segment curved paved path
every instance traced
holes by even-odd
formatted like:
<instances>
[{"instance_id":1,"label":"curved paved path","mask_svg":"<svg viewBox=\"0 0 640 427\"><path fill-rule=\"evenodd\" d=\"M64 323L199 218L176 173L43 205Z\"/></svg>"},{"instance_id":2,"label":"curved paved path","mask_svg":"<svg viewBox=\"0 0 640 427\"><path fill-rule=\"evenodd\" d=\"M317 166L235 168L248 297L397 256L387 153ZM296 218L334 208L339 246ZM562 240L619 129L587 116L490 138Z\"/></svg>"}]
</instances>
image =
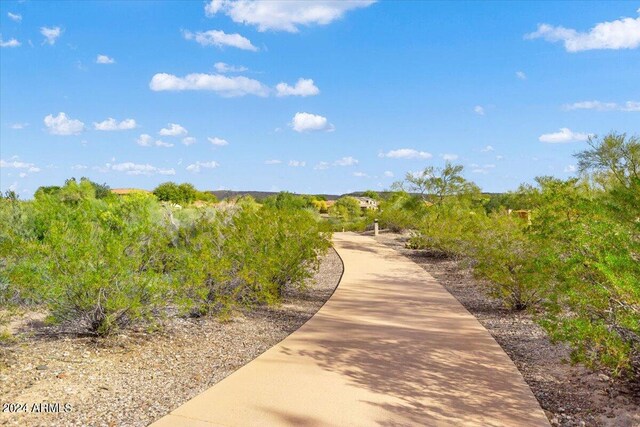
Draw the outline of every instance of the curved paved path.
<instances>
[{"instance_id":1,"label":"curved paved path","mask_svg":"<svg viewBox=\"0 0 640 427\"><path fill-rule=\"evenodd\" d=\"M370 238L348 233L337 233L334 237L335 246L345 265L344 275L335 293L314 317L293 334L220 382L156 422L153 426L259 426L264 425L327 426L406 426L549 426L548 422L537 401L512 362L490 335L464 307L418 265Z\"/></svg>"}]
</instances>

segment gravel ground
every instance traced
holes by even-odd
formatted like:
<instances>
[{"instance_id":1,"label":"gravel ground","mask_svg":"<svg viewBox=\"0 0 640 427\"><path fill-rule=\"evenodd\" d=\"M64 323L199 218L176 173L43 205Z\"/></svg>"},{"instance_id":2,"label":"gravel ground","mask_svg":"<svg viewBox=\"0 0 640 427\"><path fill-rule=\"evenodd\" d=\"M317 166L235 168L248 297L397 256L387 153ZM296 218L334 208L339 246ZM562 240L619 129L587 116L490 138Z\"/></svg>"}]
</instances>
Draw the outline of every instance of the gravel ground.
<instances>
[{"instance_id":1,"label":"gravel ground","mask_svg":"<svg viewBox=\"0 0 640 427\"><path fill-rule=\"evenodd\" d=\"M13 344L0 344L0 401L4 409L0 416L0 425L39 426L145 426L216 383L256 357L300 327L320 308L333 292L342 274L342 262L332 249L322 261L320 269L305 292L290 290L279 307L262 307L223 323L213 319L173 319L162 332L151 335L139 332L123 334L107 341L78 336L52 337L46 333L47 329L34 315ZM20 412L8 414L5 404L17 404Z\"/></svg>"},{"instance_id":2,"label":"gravel ground","mask_svg":"<svg viewBox=\"0 0 640 427\"><path fill-rule=\"evenodd\" d=\"M551 343L545 331L537 325L529 314L506 310L498 300L488 297L481 283L474 279L471 271L455 260L436 256L426 251L406 249L404 245L409 236L383 232L375 239L397 250L421 266L435 278L475 316L492 335L514 362L543 408L553 426L588 426L625 427L640 426L640 388L635 385L612 379L604 374L590 371L581 366L568 364L569 352L565 345Z\"/></svg>"}]
</instances>

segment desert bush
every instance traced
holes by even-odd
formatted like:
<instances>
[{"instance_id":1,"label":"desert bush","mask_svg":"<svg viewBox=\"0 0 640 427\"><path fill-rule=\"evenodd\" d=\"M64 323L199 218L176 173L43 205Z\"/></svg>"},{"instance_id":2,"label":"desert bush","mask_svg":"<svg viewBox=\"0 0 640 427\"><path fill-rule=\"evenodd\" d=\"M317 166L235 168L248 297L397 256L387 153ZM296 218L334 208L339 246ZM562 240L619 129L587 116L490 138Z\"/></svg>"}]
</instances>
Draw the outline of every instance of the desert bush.
<instances>
[{"instance_id":1,"label":"desert bush","mask_svg":"<svg viewBox=\"0 0 640 427\"><path fill-rule=\"evenodd\" d=\"M412 196L402 191L397 191L381 204L378 216L381 227L396 232L412 229L417 229L428 211L428 207L422 199L418 197Z\"/></svg>"},{"instance_id":2,"label":"desert bush","mask_svg":"<svg viewBox=\"0 0 640 427\"><path fill-rule=\"evenodd\" d=\"M319 262L319 258L330 246L330 234L320 231L320 223L313 213L304 209L294 209L265 206L261 208L249 203L235 212L204 214L192 224L180 229L180 242L178 246L181 260L175 274L181 305L193 313L201 314L210 312L226 314L237 305L249 305L257 303L273 303L279 301L287 286L304 286L305 280L311 277Z\"/></svg>"},{"instance_id":3,"label":"desert bush","mask_svg":"<svg viewBox=\"0 0 640 427\"><path fill-rule=\"evenodd\" d=\"M553 263L549 263L549 258L542 247L529 238L527 221L504 211L488 216L469 238L470 244L468 255L472 258L475 276L486 280L492 296L502 299L507 307L517 310L522 310L539 304L545 296L552 282Z\"/></svg>"}]
</instances>

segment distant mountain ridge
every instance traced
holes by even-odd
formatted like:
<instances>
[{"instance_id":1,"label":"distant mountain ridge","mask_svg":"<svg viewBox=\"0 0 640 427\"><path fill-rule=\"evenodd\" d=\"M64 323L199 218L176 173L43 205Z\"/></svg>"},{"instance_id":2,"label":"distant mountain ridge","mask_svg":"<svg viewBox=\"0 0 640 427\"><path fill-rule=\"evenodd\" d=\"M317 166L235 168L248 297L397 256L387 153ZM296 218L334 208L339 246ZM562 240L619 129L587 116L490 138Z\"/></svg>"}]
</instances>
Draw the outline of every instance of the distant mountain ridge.
<instances>
[{"instance_id":1,"label":"distant mountain ridge","mask_svg":"<svg viewBox=\"0 0 640 427\"><path fill-rule=\"evenodd\" d=\"M223 190L208 191L208 192L215 195L219 200L248 195L259 201L271 196L279 194L279 192L257 191L245 191ZM328 200L335 200L347 196L358 197L362 196L365 192L353 192L339 195L331 194L310 194L308 195L321 196ZM392 193L388 191L379 191L378 194L383 198ZM488 195L498 194L500 193L482 193ZM304 195L306 194L292 193L298 195ZM418 195L416 192L414 195Z\"/></svg>"}]
</instances>

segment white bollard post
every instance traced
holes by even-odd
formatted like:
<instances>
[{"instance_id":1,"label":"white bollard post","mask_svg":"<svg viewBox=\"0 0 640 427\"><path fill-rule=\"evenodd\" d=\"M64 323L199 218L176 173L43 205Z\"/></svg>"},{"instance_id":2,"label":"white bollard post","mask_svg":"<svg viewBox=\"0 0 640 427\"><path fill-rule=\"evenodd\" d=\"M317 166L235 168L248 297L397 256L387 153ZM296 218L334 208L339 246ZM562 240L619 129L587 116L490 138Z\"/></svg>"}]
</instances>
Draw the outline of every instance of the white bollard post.
<instances>
[{"instance_id":1,"label":"white bollard post","mask_svg":"<svg viewBox=\"0 0 640 427\"><path fill-rule=\"evenodd\" d=\"M374 236L378 236L379 232L378 219L374 219Z\"/></svg>"}]
</instances>

